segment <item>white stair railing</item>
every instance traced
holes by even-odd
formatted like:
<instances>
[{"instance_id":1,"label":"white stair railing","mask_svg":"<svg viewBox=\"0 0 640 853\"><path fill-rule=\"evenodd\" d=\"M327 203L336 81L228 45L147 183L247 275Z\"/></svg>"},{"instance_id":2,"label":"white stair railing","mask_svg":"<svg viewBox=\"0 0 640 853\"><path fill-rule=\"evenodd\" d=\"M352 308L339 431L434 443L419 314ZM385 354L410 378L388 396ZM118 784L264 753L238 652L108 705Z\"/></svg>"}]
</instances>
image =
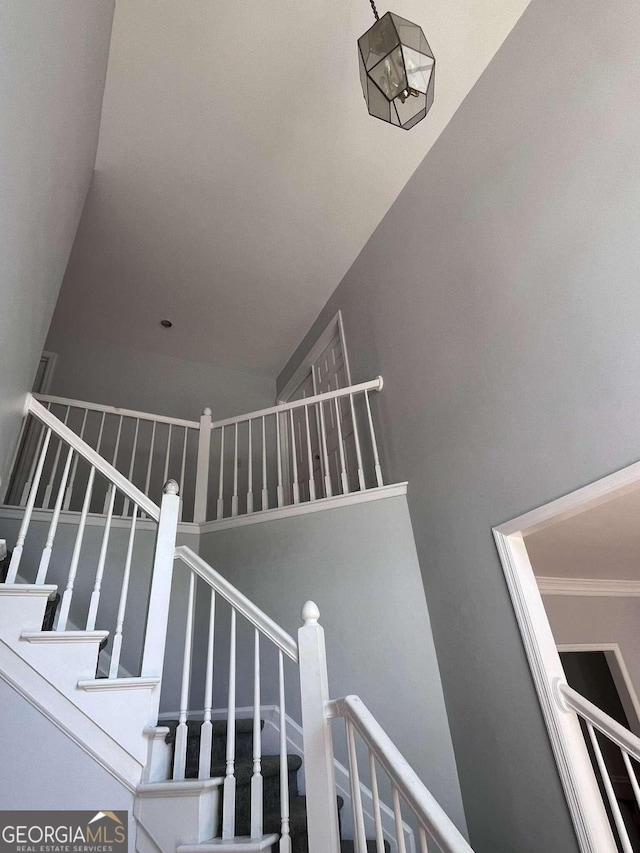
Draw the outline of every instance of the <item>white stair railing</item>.
<instances>
[{"instance_id":1,"label":"white stair railing","mask_svg":"<svg viewBox=\"0 0 640 853\"><path fill-rule=\"evenodd\" d=\"M157 493L170 477L178 482L182 503L182 520L193 520L196 510L196 467L200 441L201 423L55 396L36 394L31 397L41 403L78 437L95 450L144 494ZM7 496L10 503L25 506L35 476L37 462L46 433L44 425L31 413L23 425ZM52 439L55 449L41 475L43 488L37 492L35 509L52 509L54 505L54 491L60 479L63 442L55 433ZM85 483L78 473L79 458L75 457L68 475L61 506L62 511L81 511L85 494ZM111 494L104 484L93 497L91 511L108 515ZM133 517L133 501L122 493L112 508L113 517ZM209 434L210 415L203 419Z\"/></svg>"},{"instance_id":2,"label":"white stair railing","mask_svg":"<svg viewBox=\"0 0 640 853\"><path fill-rule=\"evenodd\" d=\"M565 682L558 682L556 686L558 701L563 709L575 712L584 724L603 788L605 792L613 822L623 853L632 853L636 850L630 838L614 788L613 781L602 750L600 740L604 738L619 749L633 794L637 805L640 810L640 787L637 774L639 767L634 768L632 760L640 765L640 739L635 735L571 687Z\"/></svg>"},{"instance_id":3,"label":"white stair railing","mask_svg":"<svg viewBox=\"0 0 640 853\"><path fill-rule=\"evenodd\" d=\"M470 846L358 696L349 696L329 703L326 711L331 718L341 718L345 721L354 823L354 844L356 853L366 853L367 849L361 785L361 773L358 763L357 738L364 744L367 756L366 771L369 775L373 801L376 853L383 853L385 847L380 806L378 771L382 770L390 787L395 823L395 834L393 840L399 853L406 853L407 845L405 835L411 823L416 823L419 853L428 853L432 844L443 853L471 853ZM403 816L402 803L407 811Z\"/></svg>"},{"instance_id":4,"label":"white stair railing","mask_svg":"<svg viewBox=\"0 0 640 853\"><path fill-rule=\"evenodd\" d=\"M360 492L384 485L369 393L383 389L382 377L374 380L253 412L237 417L211 422L210 469L215 480L216 505L205 511L206 518L218 520Z\"/></svg>"},{"instance_id":5,"label":"white stair railing","mask_svg":"<svg viewBox=\"0 0 640 853\"><path fill-rule=\"evenodd\" d=\"M372 412L370 394L382 390L382 377L374 380L223 420L212 421L211 409L205 408L199 422L169 417L49 395L32 395L147 496L170 478L177 480L182 503L181 520L191 521L219 520L366 491L384 485ZM40 421L30 415L23 427L7 493L7 503L26 507L46 432ZM54 505L54 489L60 477L63 442L52 436L55 451L40 474L42 483L33 508L51 510ZM78 473L78 458L74 459L67 477L61 510L83 512L86 485ZM108 515L112 494L101 486L93 497L90 511ZM114 517L130 517L134 511L129 497L121 496L110 510Z\"/></svg>"},{"instance_id":6,"label":"white stair railing","mask_svg":"<svg viewBox=\"0 0 640 853\"><path fill-rule=\"evenodd\" d=\"M55 630L61 633L68 629L71 610L75 604L74 619L82 630L93 631L97 626L105 572L122 572L115 625L100 623L100 629L111 629L112 639L109 679L118 678L123 643L138 520L141 513L158 525L157 543L155 548L150 608L154 605L154 591L164 563L173 561L179 507L178 486L174 481L167 482L161 508L154 503L113 466L43 405L30 395L27 406L29 413L42 428L42 437L32 470L22 518L15 542L8 541L12 554L5 583L13 584L19 581L24 570L24 581L44 585L48 579L65 496L72 471L84 470L83 476L79 477L84 493L70 558L61 587L62 598ZM114 528L114 508L116 500L127 499L132 505L124 564L116 566L108 554ZM162 656L159 663L153 659L164 646L165 627L156 619L149 621L143 654L142 675L151 675L149 659L161 675ZM49 487L53 498L53 511L49 520L44 545L40 550L38 532L33 530L33 510ZM88 558L84 542L92 507L102 516L106 502L106 515L101 518L102 530L97 561ZM88 600L77 602L78 572L84 573L83 585L92 588ZM95 485L100 481L107 499L100 499L95 507ZM33 546L28 550L32 565L24 567L25 549L30 546L33 532ZM60 472L47 482L42 474L55 468ZM145 567L137 565L139 572Z\"/></svg>"},{"instance_id":7,"label":"white stair railing","mask_svg":"<svg viewBox=\"0 0 640 853\"><path fill-rule=\"evenodd\" d=\"M242 833L258 839L263 835L263 796L261 722L261 704L264 698L261 682L264 678L263 663L268 648L273 652L268 673L275 682L272 697L280 706L279 762L280 766L280 853L290 853L288 766L285 703L285 657L298 664L298 649L295 640L187 546L175 548L175 556L189 571L185 612L179 713L175 738L173 777L175 781L184 780L187 771L188 721L192 715L191 700L205 712L201 723L197 775L200 780L210 778L213 741L212 711L215 699L226 699L227 710L224 779L222 801L222 839L233 839L238 833L236 822L236 748L237 696L240 689L253 700L253 731L252 774L250 782L250 823ZM206 625L206 650L194 642L195 614L201 613L201 624ZM223 673L215 682L215 673ZM252 685L246 682L251 673ZM201 675L194 679L195 671Z\"/></svg>"}]
</instances>

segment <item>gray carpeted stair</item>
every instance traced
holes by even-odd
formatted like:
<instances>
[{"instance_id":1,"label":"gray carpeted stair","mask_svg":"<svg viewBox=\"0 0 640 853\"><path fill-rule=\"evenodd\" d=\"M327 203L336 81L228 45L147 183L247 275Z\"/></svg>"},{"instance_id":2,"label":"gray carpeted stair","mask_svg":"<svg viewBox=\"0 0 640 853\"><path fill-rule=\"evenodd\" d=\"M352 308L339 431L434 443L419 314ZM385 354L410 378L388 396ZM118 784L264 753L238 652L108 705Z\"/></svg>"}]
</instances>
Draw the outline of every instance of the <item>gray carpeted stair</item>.
<instances>
[{"instance_id":1,"label":"gray carpeted stair","mask_svg":"<svg viewBox=\"0 0 640 853\"><path fill-rule=\"evenodd\" d=\"M250 783L253 770L252 758L253 742L253 721L249 719L236 720L235 730L236 758L235 764L236 786L236 835L248 835L250 831ZM292 853L308 853L306 813L306 798L298 793L298 772L303 764L300 756L289 754L287 758L289 781L290 831L292 843ZM264 794L264 834L281 832L280 797L280 760L278 755L263 755L262 760L262 770ZM224 776L227 726L226 721L215 721L213 725L213 735L211 777ZM199 759L201 721L192 720L187 723L188 730L186 768L186 778L197 778ZM175 742L175 731L178 724L177 720L162 721L170 730L166 739L169 744ZM342 841L342 853L354 853L353 841ZM377 853L375 842L368 842L368 853ZM338 795L337 800L339 814L344 802ZM385 841L385 852L391 849ZM221 824L217 832L221 835Z\"/></svg>"}]
</instances>

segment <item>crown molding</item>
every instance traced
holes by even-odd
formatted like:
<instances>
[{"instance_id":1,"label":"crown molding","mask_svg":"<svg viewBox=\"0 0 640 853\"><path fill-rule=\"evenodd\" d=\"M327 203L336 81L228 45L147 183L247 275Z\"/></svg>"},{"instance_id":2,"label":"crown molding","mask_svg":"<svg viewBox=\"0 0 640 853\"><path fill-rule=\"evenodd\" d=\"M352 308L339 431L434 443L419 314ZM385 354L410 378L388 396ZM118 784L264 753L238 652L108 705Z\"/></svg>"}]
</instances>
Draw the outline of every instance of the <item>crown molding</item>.
<instances>
[{"instance_id":1,"label":"crown molding","mask_svg":"<svg viewBox=\"0 0 640 853\"><path fill-rule=\"evenodd\" d=\"M610 597L640 597L640 581L632 580L615 580L604 578L595 579L583 578L542 577L537 575L536 579L541 594L548 595L587 596Z\"/></svg>"}]
</instances>

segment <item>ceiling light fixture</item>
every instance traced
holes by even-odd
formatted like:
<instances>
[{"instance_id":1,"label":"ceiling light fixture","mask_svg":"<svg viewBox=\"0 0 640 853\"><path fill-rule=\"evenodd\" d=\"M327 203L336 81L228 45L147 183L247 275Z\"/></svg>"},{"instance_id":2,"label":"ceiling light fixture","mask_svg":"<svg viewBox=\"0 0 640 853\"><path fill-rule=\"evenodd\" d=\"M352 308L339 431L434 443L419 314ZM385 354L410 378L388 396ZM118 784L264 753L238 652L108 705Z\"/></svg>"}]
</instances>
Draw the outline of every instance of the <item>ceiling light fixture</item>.
<instances>
[{"instance_id":1,"label":"ceiling light fixture","mask_svg":"<svg viewBox=\"0 0 640 853\"><path fill-rule=\"evenodd\" d=\"M425 117L434 100L435 58L421 27L391 12L379 17L374 0L369 0L377 22L358 40L360 74L362 87L369 114L406 130L410 129Z\"/></svg>"}]
</instances>

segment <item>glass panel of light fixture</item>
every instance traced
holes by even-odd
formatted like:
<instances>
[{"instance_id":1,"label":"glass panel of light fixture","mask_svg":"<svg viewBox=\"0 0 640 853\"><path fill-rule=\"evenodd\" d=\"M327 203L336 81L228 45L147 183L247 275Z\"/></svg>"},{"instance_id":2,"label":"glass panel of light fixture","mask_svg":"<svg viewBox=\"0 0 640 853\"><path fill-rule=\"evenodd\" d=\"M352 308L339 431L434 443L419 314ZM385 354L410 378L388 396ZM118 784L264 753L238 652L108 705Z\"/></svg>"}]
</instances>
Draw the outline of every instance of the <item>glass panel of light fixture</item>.
<instances>
[{"instance_id":1,"label":"glass panel of light fixture","mask_svg":"<svg viewBox=\"0 0 640 853\"><path fill-rule=\"evenodd\" d=\"M390 16L388 12L368 31L358 41L361 50L367 70L369 70L396 47L399 45L399 38Z\"/></svg>"},{"instance_id":2,"label":"glass panel of light fixture","mask_svg":"<svg viewBox=\"0 0 640 853\"><path fill-rule=\"evenodd\" d=\"M421 50L421 35L424 39L421 28L417 25L401 17L394 13L387 13L392 17L394 25L399 37L401 43L419 51Z\"/></svg>"},{"instance_id":3,"label":"glass panel of light fixture","mask_svg":"<svg viewBox=\"0 0 640 853\"><path fill-rule=\"evenodd\" d=\"M391 104L373 82L369 79L367 82L367 102L369 114L389 122L391 119Z\"/></svg>"},{"instance_id":4,"label":"glass panel of light fixture","mask_svg":"<svg viewBox=\"0 0 640 853\"><path fill-rule=\"evenodd\" d=\"M368 72L370 77L389 100L393 100L399 92L406 88L407 84L404 67L402 48L399 46L388 55L372 69Z\"/></svg>"},{"instance_id":5,"label":"glass panel of light fixture","mask_svg":"<svg viewBox=\"0 0 640 853\"><path fill-rule=\"evenodd\" d=\"M400 122L403 127L417 114L426 110L426 96L423 92L416 96L410 95L403 100L399 97L395 99L394 104L397 110L399 116Z\"/></svg>"},{"instance_id":6,"label":"glass panel of light fixture","mask_svg":"<svg viewBox=\"0 0 640 853\"><path fill-rule=\"evenodd\" d=\"M434 59L411 48L403 45L402 49L406 71L408 86L420 92L426 93L434 64Z\"/></svg>"}]
</instances>

